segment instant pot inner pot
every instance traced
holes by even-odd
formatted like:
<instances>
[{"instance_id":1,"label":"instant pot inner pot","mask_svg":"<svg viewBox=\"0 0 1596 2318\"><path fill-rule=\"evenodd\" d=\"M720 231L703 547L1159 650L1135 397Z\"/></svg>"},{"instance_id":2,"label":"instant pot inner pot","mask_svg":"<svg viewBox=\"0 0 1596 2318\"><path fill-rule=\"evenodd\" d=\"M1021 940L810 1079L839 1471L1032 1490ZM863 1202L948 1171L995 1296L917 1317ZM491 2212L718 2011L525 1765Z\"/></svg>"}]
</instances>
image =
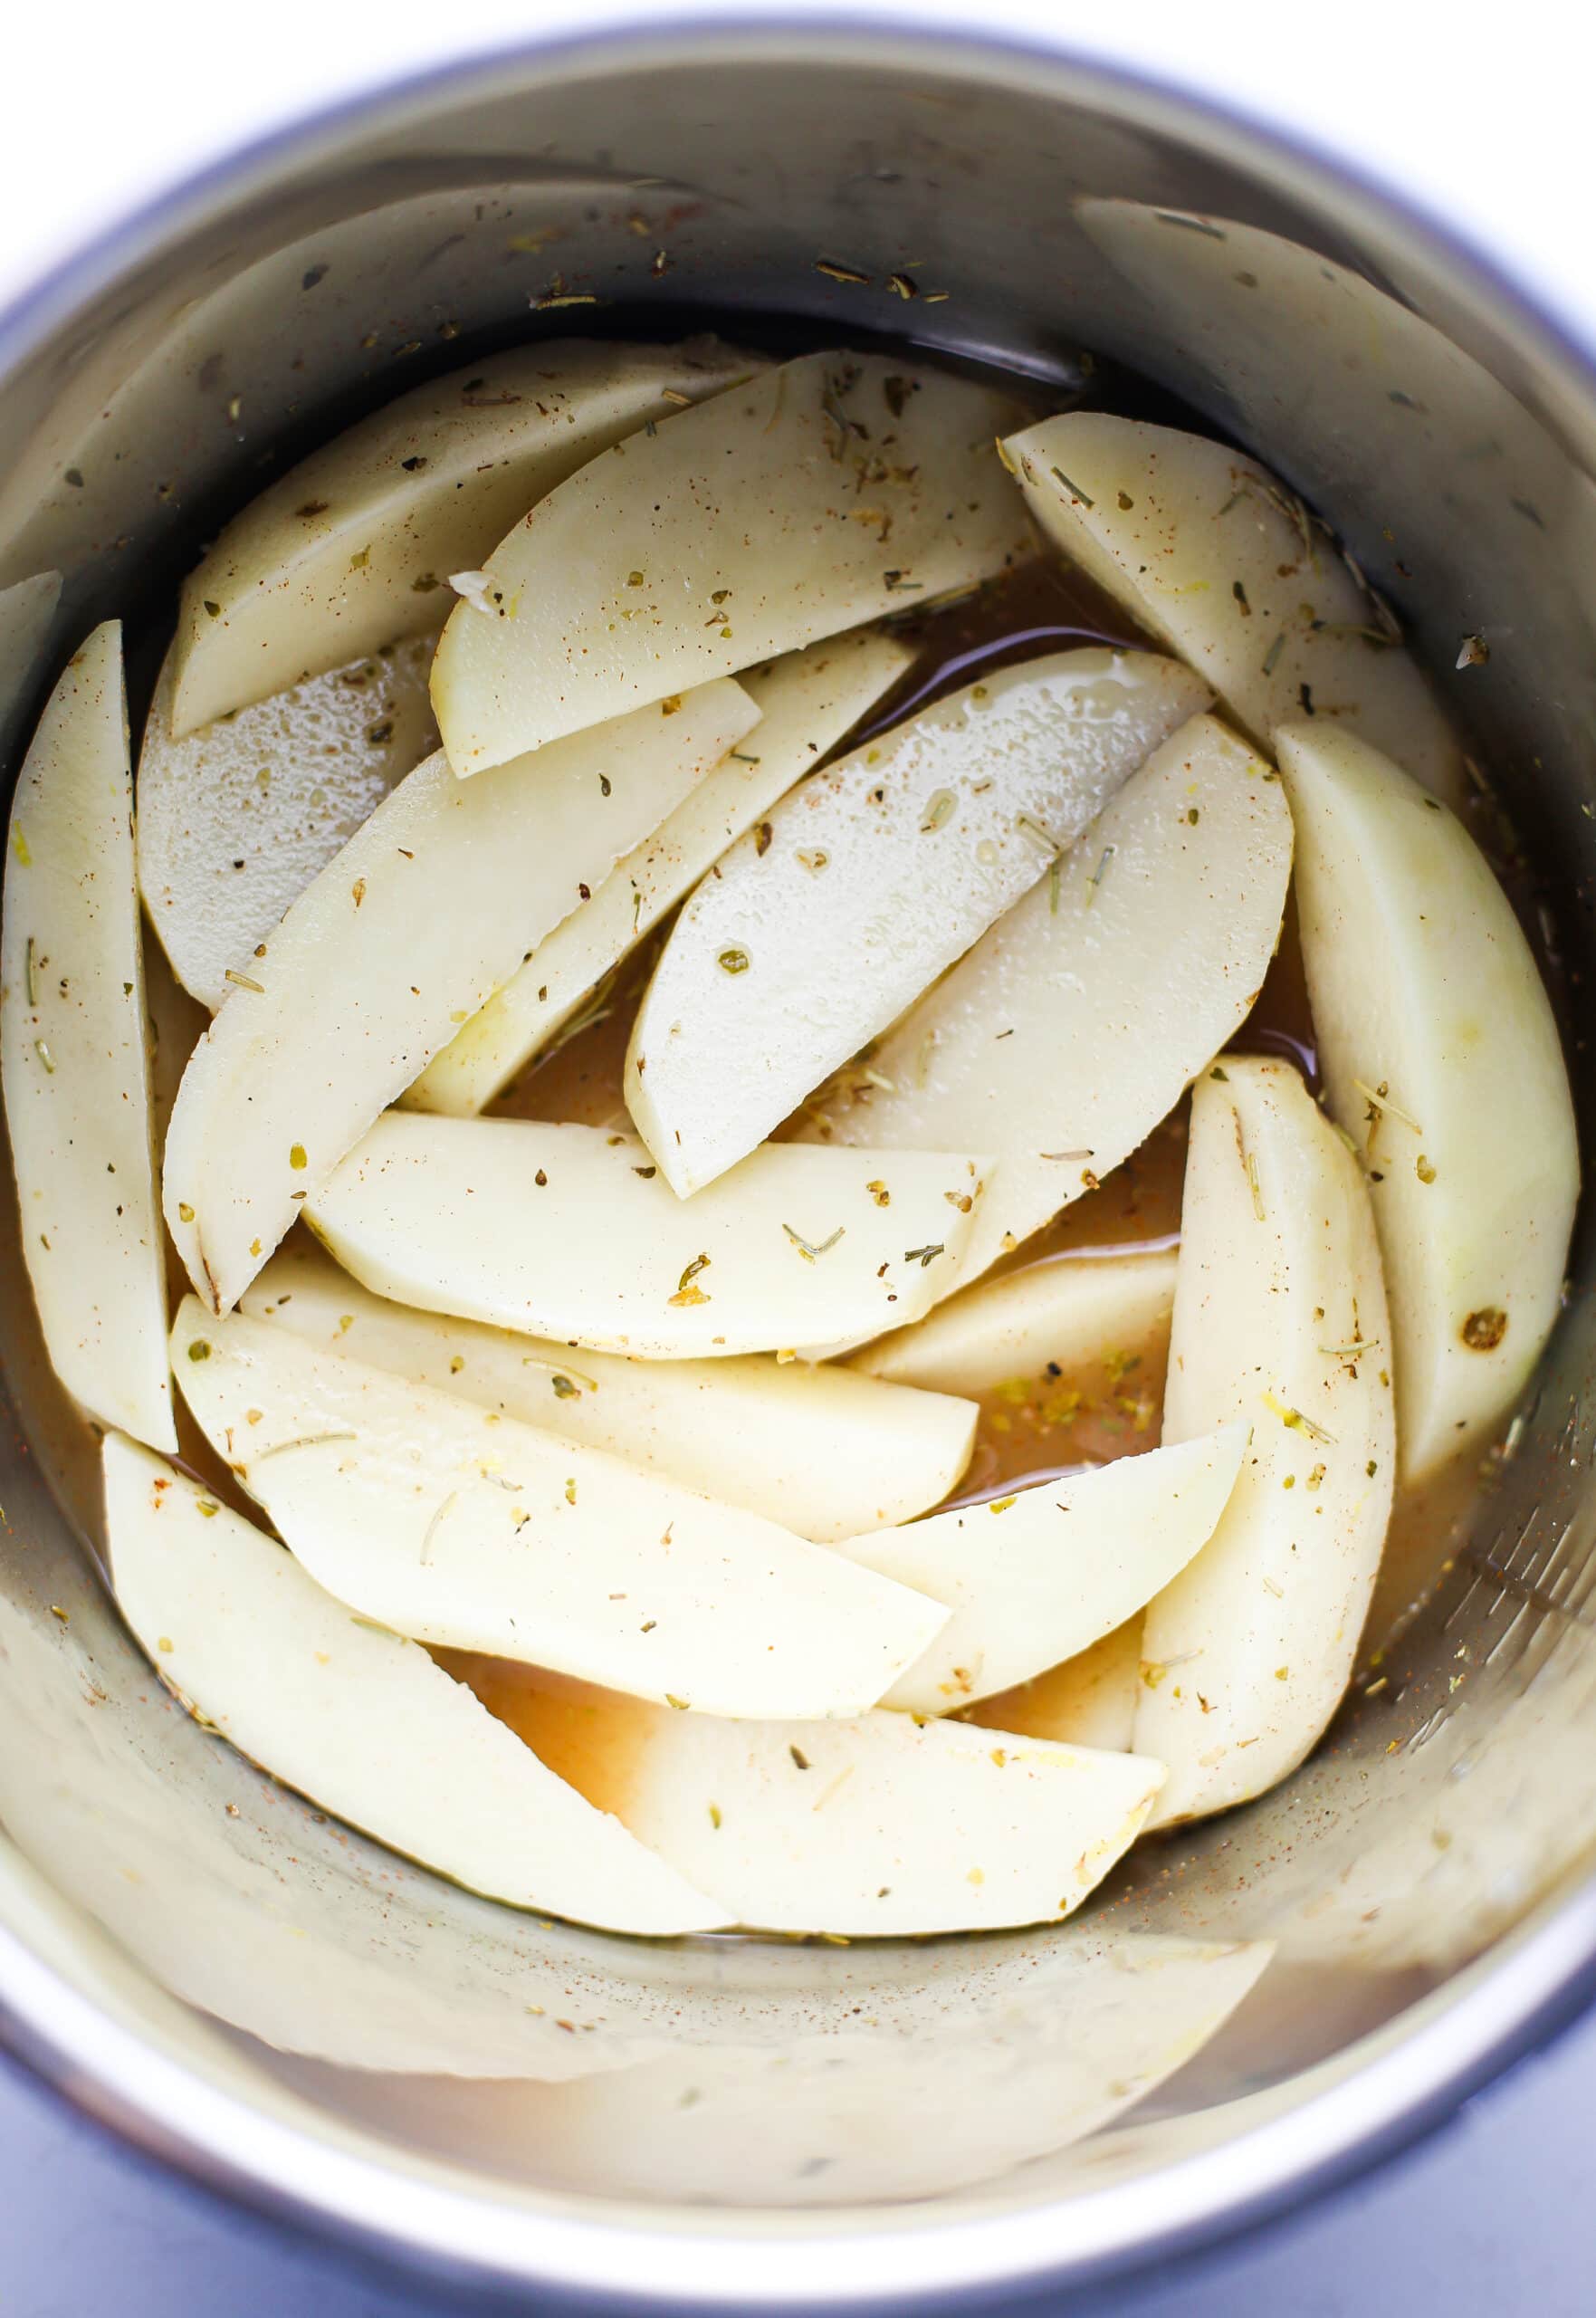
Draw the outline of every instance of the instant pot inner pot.
<instances>
[{"instance_id":1,"label":"instant pot inner pot","mask_svg":"<svg viewBox=\"0 0 1596 2318\"><path fill-rule=\"evenodd\" d=\"M912 2200L929 2217L1038 2204L1135 2175L1288 2109L1505 1934L1582 1860L1596 1830L1596 1655L1591 1649L1591 1241L1582 1230L1567 1309L1506 1454L1463 1516L1438 1508L1419 1559L1384 1582L1360 1684L1317 1755L1280 1793L1183 1835L1148 1844L1063 1929L922 1943L629 1942L488 1905L375 1847L260 1776L174 1704L125 1634L98 1578L93 1442L45 1372L15 1245L3 1260L6 1412L0 1477L0 1908L16 1940L200 2081L308 2131L521 2203L645 2217L684 2207L700 2233L771 2208L808 2230ZM1592 422L1569 393L1547 414L1513 317L1400 222L1209 121L1041 63L827 33L525 60L395 101L250 161L139 235L66 311L20 316L0 397L0 586L60 573L14 598L0 661L9 761L64 656L104 617L129 622L139 717L168 627L174 583L225 515L354 414L479 350L543 335L721 330L767 344L897 340L1026 372L1066 397L1157 398L1257 451L1330 521L1402 619L1523 842L1529 905L1569 991L1590 971L1596 503L1585 471ZM1575 1039L1576 1091L1588 1118L1592 1073ZM1486 664L1456 668L1464 637L1486 639Z\"/></svg>"}]
</instances>

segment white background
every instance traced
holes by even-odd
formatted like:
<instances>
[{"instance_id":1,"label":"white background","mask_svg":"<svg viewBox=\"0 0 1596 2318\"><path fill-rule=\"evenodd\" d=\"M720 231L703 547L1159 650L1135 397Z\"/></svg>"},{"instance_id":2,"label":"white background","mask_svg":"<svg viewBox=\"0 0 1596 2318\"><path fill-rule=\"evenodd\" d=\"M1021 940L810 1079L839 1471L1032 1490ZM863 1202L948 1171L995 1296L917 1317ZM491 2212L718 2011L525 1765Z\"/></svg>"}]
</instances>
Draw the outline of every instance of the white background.
<instances>
[{"instance_id":1,"label":"white background","mask_svg":"<svg viewBox=\"0 0 1596 2318\"><path fill-rule=\"evenodd\" d=\"M1596 20L1586 0L1344 0L1315 7L1298 0L879 0L874 8L833 7L828 0L791 0L773 14L874 15L1042 37L1143 68L1303 131L1403 186L1596 331L1596 177L1591 150ZM0 41L0 300L94 230L108 216L273 124L396 74L543 32L577 32L646 16L732 14L729 0L683 0L680 6L590 0L10 0Z\"/></svg>"},{"instance_id":2,"label":"white background","mask_svg":"<svg viewBox=\"0 0 1596 2318\"><path fill-rule=\"evenodd\" d=\"M1596 343L1596 186L1591 115L1596 47L1587 0L1345 0L1315 11L1294 0L881 0L873 14L1046 36L1194 87L1311 138L1399 186L1488 250ZM600 0L539 6L536 0L12 0L0 37L0 302L126 208L245 138L392 75L545 31L578 31L666 11ZM1352 2318L1392 2309L1459 2318L1584 2318L1596 2257L1590 2128L1596 2061L1596 2017L1548 2060L1531 2064L1415 2159L1289 2232L1112 2299L1113 2308L1150 2318ZM279 2248L119 2157L8 2073L0 2074L0 2301L24 2318L110 2305L127 2314L295 2309L305 2318L398 2318L425 2305L351 2281L308 2253ZM792 0L784 14L864 14Z\"/></svg>"}]
</instances>

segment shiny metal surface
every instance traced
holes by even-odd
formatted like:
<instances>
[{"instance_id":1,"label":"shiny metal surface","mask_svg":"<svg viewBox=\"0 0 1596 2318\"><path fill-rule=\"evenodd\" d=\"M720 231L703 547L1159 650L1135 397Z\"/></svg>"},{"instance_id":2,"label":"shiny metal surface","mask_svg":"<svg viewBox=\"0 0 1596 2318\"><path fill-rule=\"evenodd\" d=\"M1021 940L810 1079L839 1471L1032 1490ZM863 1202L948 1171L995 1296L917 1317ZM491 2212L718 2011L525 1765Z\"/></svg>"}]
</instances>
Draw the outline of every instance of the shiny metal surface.
<instances>
[{"instance_id":1,"label":"shiny metal surface","mask_svg":"<svg viewBox=\"0 0 1596 2318\"><path fill-rule=\"evenodd\" d=\"M668 2305L883 2303L1085 2277L1240 2224L1408 2137L1582 1997L1596 1968L1593 1572L1591 1248L1582 1233L1567 1310L1513 1445L1467 1522L1433 1531L1379 1612L1388 1630L1423 1576L1439 1583L1316 1757L1279 1796L1143 1854L1063 1930L915 1944L629 1943L495 1909L391 1858L262 1779L175 1708L122 1632L97 1581L91 1443L43 1371L14 1244L0 1258L7 1413L0 1438L0 2006L15 2048L134 2138L240 2194L446 2278ZM521 54L373 100L262 149L110 240L0 324L0 589L51 570L65 581L48 637L0 651L0 718L13 744L30 703L92 620L121 612L147 669L162 642L163 592L211 527L284 460L423 371L535 330L675 330L713 314L756 336L890 334L1095 391L1105 363L1126 362L1268 457L1326 515L1400 613L1510 809L1528 857L1528 896L1570 977L1588 972L1596 762L1596 378L1505 286L1385 201L1247 128L1063 59L836 24L739 31L723 24ZM1486 635L1489 664L1457 673L1458 638ZM1592 1076L1574 1042L1583 1120ZM818 258L871 277L838 284Z\"/></svg>"}]
</instances>

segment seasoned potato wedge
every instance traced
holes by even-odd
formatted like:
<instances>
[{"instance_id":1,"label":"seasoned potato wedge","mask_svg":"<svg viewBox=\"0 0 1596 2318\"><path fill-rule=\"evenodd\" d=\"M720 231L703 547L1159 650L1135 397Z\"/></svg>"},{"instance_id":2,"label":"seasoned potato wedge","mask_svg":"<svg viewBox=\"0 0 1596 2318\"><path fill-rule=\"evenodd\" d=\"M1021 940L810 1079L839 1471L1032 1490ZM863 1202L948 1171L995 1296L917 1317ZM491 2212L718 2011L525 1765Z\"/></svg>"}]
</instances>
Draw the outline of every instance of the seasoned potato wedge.
<instances>
[{"instance_id":1,"label":"seasoned potato wedge","mask_svg":"<svg viewBox=\"0 0 1596 2318\"><path fill-rule=\"evenodd\" d=\"M1228 1057L1195 1087L1163 1430L1165 1442L1187 1441L1222 1424L1249 1424L1252 1442L1216 1533L1146 1611L1134 1745L1170 1766L1156 1815L1159 1825L1210 1812L1264 1791L1294 1769L1318 1738L1344 1691L1382 1547L1392 1496L1395 1443L1386 1305L1371 1202L1359 1164L1289 1064Z\"/></svg>"},{"instance_id":2,"label":"seasoned potato wedge","mask_svg":"<svg viewBox=\"0 0 1596 2318\"><path fill-rule=\"evenodd\" d=\"M138 872L145 909L180 983L214 1011L229 993L228 969L247 973L257 945L266 941L288 909L399 781L437 746L426 683L435 637L428 634L312 678L176 741L170 737L171 661L163 669L147 722L138 763Z\"/></svg>"},{"instance_id":3,"label":"seasoned potato wedge","mask_svg":"<svg viewBox=\"0 0 1596 2318\"><path fill-rule=\"evenodd\" d=\"M508 1119L451 1119L394 1112L380 1119L318 1194L307 1218L343 1266L380 1296L539 1336L651 1359L712 1357L763 1350L804 1350L874 1333L883 1319L923 1312L977 1226L986 1183L985 1161L960 1154L815 1150L768 1144L692 1202L677 1201L640 1140L615 1130Z\"/></svg>"},{"instance_id":4,"label":"seasoned potato wedge","mask_svg":"<svg viewBox=\"0 0 1596 2318\"><path fill-rule=\"evenodd\" d=\"M625 1084L629 1112L674 1190L685 1198L752 1150L812 1091L898 1017L1050 867L1136 768L1201 703L1201 688L1177 664L1152 655L1088 648L1007 666L938 702L803 783L721 859L678 917L635 1020Z\"/></svg>"},{"instance_id":5,"label":"seasoned potato wedge","mask_svg":"<svg viewBox=\"0 0 1596 2318\"><path fill-rule=\"evenodd\" d=\"M1216 720L1203 715L1184 725L1132 777L1059 867L1001 920L880 1043L867 1079L846 1074L802 1127L804 1138L884 1147L980 1148L994 1155L994 1180L960 1264L942 1288L965 1284L1103 1177L1142 1142L1248 1014L1279 935L1290 865L1292 825L1279 778Z\"/></svg>"},{"instance_id":6,"label":"seasoned potato wedge","mask_svg":"<svg viewBox=\"0 0 1596 2318\"><path fill-rule=\"evenodd\" d=\"M706 1499L614 1457L313 1346L270 1321L209 1316L188 1297L175 1325L174 1356L185 1398L209 1438L313 1577L352 1608L419 1641L529 1660L665 1702L675 1697L714 1715L762 1715L776 1700L807 1715L852 1714L873 1703L947 1621L944 1608L752 1514Z\"/></svg>"},{"instance_id":7,"label":"seasoned potato wedge","mask_svg":"<svg viewBox=\"0 0 1596 2318\"><path fill-rule=\"evenodd\" d=\"M1159 1593L1210 1537L1235 1483L1247 1439L1246 1424L1229 1424L1214 1432L871 1535L845 1540L836 1548L850 1558L949 1605L952 1614L925 1654L893 1686L883 1704L912 1711L941 1714L1029 1680L1101 1640Z\"/></svg>"},{"instance_id":8,"label":"seasoned potato wedge","mask_svg":"<svg viewBox=\"0 0 1596 2318\"><path fill-rule=\"evenodd\" d=\"M1041 527L1078 564L1213 685L1228 711L1266 748L1281 721L1322 713L1398 755L1438 794L1457 800L1465 783L1457 741L1425 681L1335 544L1278 480L1249 457L1209 439L1100 412L1068 412L1010 438L1005 446Z\"/></svg>"},{"instance_id":9,"label":"seasoned potato wedge","mask_svg":"<svg viewBox=\"0 0 1596 2318\"><path fill-rule=\"evenodd\" d=\"M20 772L11 809L0 934L0 1076L20 1208L22 1249L51 1362L62 1381L91 1414L160 1448L176 1448L167 1357L164 1260L151 1142L151 1095L131 812L131 787L119 623L99 627L70 662L50 699Z\"/></svg>"},{"instance_id":10,"label":"seasoned potato wedge","mask_svg":"<svg viewBox=\"0 0 1596 2318\"><path fill-rule=\"evenodd\" d=\"M1052 1920L1068 1914L1113 1866L1143 1824L1163 1778L1161 1765L1136 1756L1090 1752L888 1710L828 1722L730 1723L702 1713L674 1714L577 1684L513 1680L498 1690L473 1672L473 1683L556 1771L692 1880L704 1879L743 1923L770 1930L859 1936L921 1934Z\"/></svg>"},{"instance_id":11,"label":"seasoned potato wedge","mask_svg":"<svg viewBox=\"0 0 1596 2318\"><path fill-rule=\"evenodd\" d=\"M729 754L550 935L423 1073L405 1099L408 1106L462 1116L474 1116L572 1019L601 981L798 778L815 765L903 673L913 656L896 638L867 628L784 656L740 679L761 715L754 734Z\"/></svg>"},{"instance_id":12,"label":"seasoned potato wedge","mask_svg":"<svg viewBox=\"0 0 1596 2318\"><path fill-rule=\"evenodd\" d=\"M484 561L485 589L450 616L434 670L433 698L451 763L471 775L565 734L999 572L1035 551L1021 498L998 461L993 439L1022 420L1014 398L988 387L876 355L816 353L761 373L726 394L714 410L690 410L597 458L533 507Z\"/></svg>"},{"instance_id":13,"label":"seasoned potato wedge","mask_svg":"<svg viewBox=\"0 0 1596 2318\"><path fill-rule=\"evenodd\" d=\"M1166 1327L1173 1299L1177 1253L1173 1248L1142 1252L1056 1258L977 1284L950 1298L913 1327L894 1331L854 1355L849 1365L866 1375L941 1392L980 1394L1012 1380L1076 1372L1116 1355L1135 1352Z\"/></svg>"},{"instance_id":14,"label":"seasoned potato wedge","mask_svg":"<svg viewBox=\"0 0 1596 2318\"><path fill-rule=\"evenodd\" d=\"M113 1431L103 1444L107 1533L117 1601L163 1679L247 1757L315 1802L406 1854L487 1896L620 1930L658 1935L708 1930L727 1922L727 1913L552 1773L421 1648L358 1614L315 1583L291 1554L159 1459Z\"/></svg>"},{"instance_id":15,"label":"seasoned potato wedge","mask_svg":"<svg viewBox=\"0 0 1596 2318\"><path fill-rule=\"evenodd\" d=\"M757 710L737 685L725 681L687 695L669 719L652 707L469 785L458 783L440 752L404 780L295 903L217 1015L186 1071L167 1137L163 1187L167 1222L196 1289L219 1311L232 1305L287 1230L375 1119L533 947L757 721Z\"/></svg>"},{"instance_id":16,"label":"seasoned potato wedge","mask_svg":"<svg viewBox=\"0 0 1596 2318\"><path fill-rule=\"evenodd\" d=\"M703 339L674 349L559 340L477 360L386 405L267 487L229 524L185 585L174 651L173 732L177 738L311 677L365 657L394 640L435 628L449 605L449 577L475 568L530 506L604 448L760 367L761 359Z\"/></svg>"},{"instance_id":17,"label":"seasoned potato wedge","mask_svg":"<svg viewBox=\"0 0 1596 2318\"><path fill-rule=\"evenodd\" d=\"M824 1544L913 1518L948 1495L969 1462L978 1411L970 1401L885 1384L833 1366L765 1358L645 1361L589 1350L574 1358L569 1346L420 1310L373 1295L317 1251L283 1249L242 1298L247 1315L276 1320L315 1345L628 1461L701 1493L780 1522L800 1536Z\"/></svg>"},{"instance_id":18,"label":"seasoned potato wedge","mask_svg":"<svg viewBox=\"0 0 1596 2318\"><path fill-rule=\"evenodd\" d=\"M1507 898L1467 831L1403 770L1355 735L1295 724L1279 732L1280 761L1296 828L1296 886L1304 959L1333 1115L1358 1145L1369 1183L1386 1271L1394 1342L1398 1429L1403 1479L1414 1481L1489 1430L1528 1382L1559 1309L1581 1172L1572 1101L1555 1022L1535 962Z\"/></svg>"}]
</instances>

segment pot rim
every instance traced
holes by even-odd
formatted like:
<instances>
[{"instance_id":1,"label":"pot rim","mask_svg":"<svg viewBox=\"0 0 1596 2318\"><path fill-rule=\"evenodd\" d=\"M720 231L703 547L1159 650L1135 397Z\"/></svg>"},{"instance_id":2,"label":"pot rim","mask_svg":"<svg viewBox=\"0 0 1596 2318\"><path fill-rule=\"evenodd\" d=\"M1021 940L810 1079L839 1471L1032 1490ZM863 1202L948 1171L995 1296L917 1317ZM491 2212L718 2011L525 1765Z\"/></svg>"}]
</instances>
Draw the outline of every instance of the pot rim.
<instances>
[{"instance_id":1,"label":"pot rim","mask_svg":"<svg viewBox=\"0 0 1596 2318\"><path fill-rule=\"evenodd\" d=\"M1079 2284L1219 2242L1340 2186L1422 2137L1495 2075L1567 2026L1596 1997L1596 1874L1542 1901L1524 1923L1379 2035L1349 2046L1322 2071L1333 2081L1237 2137L1147 2176L1024 2208L937 2221L898 2208L889 2227L862 2225L846 2210L800 2217L716 2211L714 2224L648 2222L601 2200L581 2216L555 2199L454 2187L397 2150L390 2164L358 2153L338 2128L312 2135L221 2089L113 2018L17 1935L0 1927L0 2044L72 2106L207 2190L379 2264L457 2288L540 2287L572 2304L660 2311L922 2307ZM1596 320L1524 290L1476 242L1365 163L1196 90L1059 41L911 21L880 5L806 15L746 0L730 12L614 20L597 31L500 43L362 88L244 143L128 211L0 308L0 376L28 356L77 310L213 211L368 128L530 67L552 76L713 54L873 56L1000 84L1039 83L1252 166L1312 205L1327 196L1373 233L1428 250L1470 302L1507 324L1534 367L1596 402Z\"/></svg>"}]
</instances>

